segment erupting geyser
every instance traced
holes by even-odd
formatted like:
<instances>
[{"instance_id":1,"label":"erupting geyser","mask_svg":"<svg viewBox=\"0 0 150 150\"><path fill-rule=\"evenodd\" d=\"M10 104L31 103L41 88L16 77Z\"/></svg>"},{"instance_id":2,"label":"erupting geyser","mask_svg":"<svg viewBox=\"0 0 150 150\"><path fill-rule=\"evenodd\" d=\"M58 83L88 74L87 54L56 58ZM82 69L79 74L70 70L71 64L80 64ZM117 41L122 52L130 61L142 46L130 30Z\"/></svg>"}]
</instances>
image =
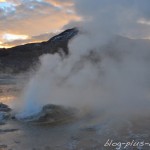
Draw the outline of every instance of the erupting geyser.
<instances>
[{"instance_id":1,"label":"erupting geyser","mask_svg":"<svg viewBox=\"0 0 150 150\"><path fill-rule=\"evenodd\" d=\"M150 101L149 96L150 82L150 68L149 70L150 62L150 51L146 48L138 47L128 44L126 44L128 39L118 35L129 36L129 31L131 30L132 20L137 17L135 14L133 9L134 5L127 0L120 1L120 0L111 1L105 0L96 0L95 3L90 0L83 0L80 2L75 0L76 8L84 18L80 25L79 30L84 31L79 34L70 42L69 47L70 52L69 56L63 59L58 54L52 55L48 54L41 57L41 65L36 74L32 77L21 98L23 101L21 111L16 117L22 118L39 113L44 105L51 104L75 107L83 111L103 111L110 115L124 115L131 116L135 114L139 114L141 115L149 112ZM127 8L130 12L130 19L127 15ZM126 22L125 24L121 24L121 22ZM122 12L120 13L121 8Z\"/></svg>"}]
</instances>

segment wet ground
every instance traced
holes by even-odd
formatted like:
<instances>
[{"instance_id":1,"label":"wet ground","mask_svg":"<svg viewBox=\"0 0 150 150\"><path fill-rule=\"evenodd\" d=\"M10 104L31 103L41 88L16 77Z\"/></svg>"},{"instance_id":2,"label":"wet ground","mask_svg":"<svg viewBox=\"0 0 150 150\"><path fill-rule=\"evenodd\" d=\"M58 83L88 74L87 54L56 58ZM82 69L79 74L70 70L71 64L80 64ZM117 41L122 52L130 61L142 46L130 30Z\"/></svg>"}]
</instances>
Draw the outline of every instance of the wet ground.
<instances>
[{"instance_id":1,"label":"wet ground","mask_svg":"<svg viewBox=\"0 0 150 150\"><path fill-rule=\"evenodd\" d=\"M24 123L13 120L8 121L5 125L0 125L0 150L108 150L118 149L135 150L150 150L150 116L135 116L131 118L115 116L110 116L103 112L96 115L90 114L84 116L76 120L62 124L52 125L48 124L44 125ZM22 89L16 84L19 79L7 77L0 79L0 101L11 105L15 102L15 98L18 96ZM123 144L120 146L119 142Z\"/></svg>"},{"instance_id":2,"label":"wet ground","mask_svg":"<svg viewBox=\"0 0 150 150\"><path fill-rule=\"evenodd\" d=\"M3 75L5 76L0 76L0 102L7 104L9 104L10 105L12 101L16 99L16 98L19 94L22 89L21 88L22 83L20 78L9 76Z\"/></svg>"},{"instance_id":3,"label":"wet ground","mask_svg":"<svg viewBox=\"0 0 150 150\"><path fill-rule=\"evenodd\" d=\"M117 119L107 119L99 121L94 121L94 119L85 118L80 120L73 122L61 125L43 125L27 124L14 121L10 121L6 124L1 126L0 133L0 146L4 147L0 149L2 150L42 150L103 150L108 149L112 150L120 147L115 145L108 146L106 142L110 144L112 139L116 143L120 142L125 143L130 142L134 142L134 146L126 146L126 148L123 147L124 145L120 149L130 149L128 150L136 149L140 150L141 149L146 149L146 150L150 149L150 145L141 146L143 145L137 144L142 142L149 143L150 135L150 128L149 126L150 120L140 120L144 122L136 121L138 120L133 121Z\"/></svg>"}]
</instances>

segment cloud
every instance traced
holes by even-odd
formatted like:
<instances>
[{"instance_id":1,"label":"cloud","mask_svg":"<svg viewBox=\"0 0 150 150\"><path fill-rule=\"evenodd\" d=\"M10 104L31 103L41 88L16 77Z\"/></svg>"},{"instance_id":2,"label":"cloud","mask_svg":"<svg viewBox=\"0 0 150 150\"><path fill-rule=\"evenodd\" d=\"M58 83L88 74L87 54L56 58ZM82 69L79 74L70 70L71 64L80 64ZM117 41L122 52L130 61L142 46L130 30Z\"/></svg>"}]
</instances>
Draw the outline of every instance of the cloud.
<instances>
[{"instance_id":1,"label":"cloud","mask_svg":"<svg viewBox=\"0 0 150 150\"><path fill-rule=\"evenodd\" d=\"M27 0L29 1L23 0L6 0L2 2L0 2L0 37L5 34L7 34L26 35L30 37L43 34L44 33L49 33L62 28L65 25L74 20L79 20L79 18L76 14L74 10L73 2L68 0L61 0L63 1L55 0ZM3 39L0 39L1 43ZM9 41L3 41L6 43Z\"/></svg>"},{"instance_id":2,"label":"cloud","mask_svg":"<svg viewBox=\"0 0 150 150\"><path fill-rule=\"evenodd\" d=\"M12 3L3 1L1 2L0 3L0 13L1 11L0 15L0 19L4 18L4 17L9 15L10 14L15 12L16 11L15 7Z\"/></svg>"},{"instance_id":3,"label":"cloud","mask_svg":"<svg viewBox=\"0 0 150 150\"><path fill-rule=\"evenodd\" d=\"M59 7L72 7L74 4L72 0L45 0L50 3L54 6Z\"/></svg>"},{"instance_id":4,"label":"cloud","mask_svg":"<svg viewBox=\"0 0 150 150\"><path fill-rule=\"evenodd\" d=\"M20 39L23 40L27 39L29 37L25 35L20 35L8 34L4 34L2 38L4 41L6 40L10 42L16 40Z\"/></svg>"},{"instance_id":5,"label":"cloud","mask_svg":"<svg viewBox=\"0 0 150 150\"><path fill-rule=\"evenodd\" d=\"M50 33L56 30L60 29L64 27L65 29L69 27L80 26L79 22L82 18L86 23L83 25L88 26L88 22L92 19L98 19L101 23L96 25L92 24L98 29L107 28L107 31L110 32L118 33L122 35L134 38L143 38L150 37L150 24L149 26L150 18L150 0L112 0L114 1L106 0L97 0L93 1L85 0L79 1L81 0L19 0L0 0L0 37L5 34L26 35L30 37L36 36L47 33ZM41 37L40 41L41 40L46 40ZM8 41L4 41L4 43L9 43ZM2 38L0 40L2 43ZM32 40L29 42L33 42Z\"/></svg>"},{"instance_id":6,"label":"cloud","mask_svg":"<svg viewBox=\"0 0 150 150\"><path fill-rule=\"evenodd\" d=\"M12 40L7 40L6 42L0 43L0 44L4 46L1 47L5 46L3 47L11 47L16 45L20 45L28 43L41 42L41 39L43 41L47 41L48 40L56 34L53 33L44 33L46 34L42 34L35 36L33 36L25 38L20 38Z\"/></svg>"},{"instance_id":7,"label":"cloud","mask_svg":"<svg viewBox=\"0 0 150 150\"><path fill-rule=\"evenodd\" d=\"M89 0L83 0L81 1L77 0L73 0L73 1L75 5L75 9L78 15L83 17L84 22L84 26L90 26L92 25L88 23L92 21L93 22L92 26L98 30L105 30L105 32L110 32L114 34L120 34L124 36L132 37L137 38L143 38L150 34L150 26L147 25L150 21L150 1L148 0L112 0L114 1L108 0L95 0L94 2ZM139 22L140 19L147 20L143 23ZM96 20L100 20L98 24L95 24Z\"/></svg>"}]
</instances>

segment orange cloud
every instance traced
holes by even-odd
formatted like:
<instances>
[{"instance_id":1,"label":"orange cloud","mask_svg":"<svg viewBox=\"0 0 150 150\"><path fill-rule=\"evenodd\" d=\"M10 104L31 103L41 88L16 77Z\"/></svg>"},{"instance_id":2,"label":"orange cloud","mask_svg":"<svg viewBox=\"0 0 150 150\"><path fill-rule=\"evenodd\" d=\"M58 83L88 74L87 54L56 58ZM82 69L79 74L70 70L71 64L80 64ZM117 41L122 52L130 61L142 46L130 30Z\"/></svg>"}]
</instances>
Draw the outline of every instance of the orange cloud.
<instances>
[{"instance_id":1,"label":"orange cloud","mask_svg":"<svg viewBox=\"0 0 150 150\"><path fill-rule=\"evenodd\" d=\"M32 1L23 1L19 3L18 4L18 0L7 0L7 1L18 5L14 5L13 4L14 8L13 12L9 12L9 10L5 11L1 9L2 13L0 13L0 43L1 47L4 46L9 46L8 42L2 39L3 35L9 34L18 35L26 35L29 37L36 36L47 33L50 33L60 29L67 24L72 21L76 21L80 20L80 17L75 14L73 3L69 0L63 0L65 1L57 0L50 0L36 1L38 0ZM43 40L41 36L41 41ZM15 42L12 44L15 45ZM16 45L18 44L16 41Z\"/></svg>"},{"instance_id":2,"label":"orange cloud","mask_svg":"<svg viewBox=\"0 0 150 150\"><path fill-rule=\"evenodd\" d=\"M58 0L44 0L50 3L55 6L60 7L64 6L65 7L71 7L75 4L70 0L66 0L64 1Z\"/></svg>"},{"instance_id":3,"label":"orange cloud","mask_svg":"<svg viewBox=\"0 0 150 150\"><path fill-rule=\"evenodd\" d=\"M4 41L12 41L20 39L23 40L27 39L29 37L26 35L18 35L12 34L6 33L8 34L4 34L3 37L2 37Z\"/></svg>"}]
</instances>

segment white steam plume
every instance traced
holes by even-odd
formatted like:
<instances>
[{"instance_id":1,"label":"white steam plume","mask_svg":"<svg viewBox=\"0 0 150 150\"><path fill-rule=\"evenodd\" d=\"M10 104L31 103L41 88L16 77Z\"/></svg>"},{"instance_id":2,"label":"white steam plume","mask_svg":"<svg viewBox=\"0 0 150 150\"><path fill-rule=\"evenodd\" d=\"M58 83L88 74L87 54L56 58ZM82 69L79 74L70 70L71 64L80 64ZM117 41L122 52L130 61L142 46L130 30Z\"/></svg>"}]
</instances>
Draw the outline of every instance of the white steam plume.
<instances>
[{"instance_id":1,"label":"white steam plume","mask_svg":"<svg viewBox=\"0 0 150 150\"><path fill-rule=\"evenodd\" d=\"M76 107L82 109L86 109L94 111L103 110L109 114L123 114L125 115L140 114L149 112L150 100L149 94L150 82L149 76L150 72L149 66L150 62L148 58L150 58L150 51L145 47L143 48L125 43L129 39L118 37L115 35L134 36L137 31L138 31L139 27L136 22L142 15L147 17L143 10L147 10L144 6L139 10L141 2L132 0L113 0L115 1L107 0L97 0L93 1L89 0L84 0L80 1L76 0L75 3L77 12L84 17L80 27L84 34L80 34L69 44L70 56L62 60L57 54L53 55L48 54L41 57L41 65L36 75L32 78L23 94L23 105L21 117L25 117L36 113L41 110L42 106L49 103ZM133 26L135 27L134 31L131 33ZM119 41L123 43L118 44ZM142 32L143 28L139 31ZM121 38L121 40L117 39Z\"/></svg>"}]
</instances>

